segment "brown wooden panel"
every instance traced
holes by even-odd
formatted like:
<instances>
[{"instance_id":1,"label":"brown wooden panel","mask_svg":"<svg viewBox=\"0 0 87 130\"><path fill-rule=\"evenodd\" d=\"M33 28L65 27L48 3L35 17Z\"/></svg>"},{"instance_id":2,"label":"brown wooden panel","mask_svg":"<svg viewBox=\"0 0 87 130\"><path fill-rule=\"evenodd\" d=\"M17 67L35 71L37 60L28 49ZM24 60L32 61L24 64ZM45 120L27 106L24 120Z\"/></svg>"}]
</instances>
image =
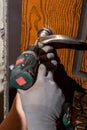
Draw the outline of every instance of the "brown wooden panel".
<instances>
[{"instance_id":1,"label":"brown wooden panel","mask_svg":"<svg viewBox=\"0 0 87 130\"><path fill-rule=\"evenodd\" d=\"M81 12L82 6L82 0L44 0L38 0L34 1L30 0L22 0L22 20L21 29L22 27L21 36L21 52L23 52L29 45L34 43L37 38L37 31L44 27L50 28L52 30L53 34L57 34L68 35L68 36L76 38L78 33L79 24ZM66 72L67 72L67 75L76 80L77 83L83 87L87 88L87 82L82 80L82 79L75 77L77 76L72 75L72 69L74 54L74 50L66 49L58 49L57 52L60 59L61 64L63 64ZM83 62L82 69L87 72L87 52L85 52Z\"/></svg>"}]
</instances>

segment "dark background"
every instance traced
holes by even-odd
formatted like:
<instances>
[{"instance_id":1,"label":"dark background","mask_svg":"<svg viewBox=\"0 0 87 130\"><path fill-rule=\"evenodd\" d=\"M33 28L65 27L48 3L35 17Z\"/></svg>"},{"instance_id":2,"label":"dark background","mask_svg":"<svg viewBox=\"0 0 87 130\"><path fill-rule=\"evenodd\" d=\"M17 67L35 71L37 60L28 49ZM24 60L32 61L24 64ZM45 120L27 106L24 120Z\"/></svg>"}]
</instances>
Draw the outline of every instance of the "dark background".
<instances>
[{"instance_id":1,"label":"dark background","mask_svg":"<svg viewBox=\"0 0 87 130\"><path fill-rule=\"evenodd\" d=\"M8 32L9 46L9 65L15 64L16 59L19 55L20 54L20 50L21 34L21 22L22 6L22 0L8 0L8 28L9 34ZM16 89L13 89L10 84L10 81L9 84L9 105L11 108L11 105L16 93Z\"/></svg>"}]
</instances>

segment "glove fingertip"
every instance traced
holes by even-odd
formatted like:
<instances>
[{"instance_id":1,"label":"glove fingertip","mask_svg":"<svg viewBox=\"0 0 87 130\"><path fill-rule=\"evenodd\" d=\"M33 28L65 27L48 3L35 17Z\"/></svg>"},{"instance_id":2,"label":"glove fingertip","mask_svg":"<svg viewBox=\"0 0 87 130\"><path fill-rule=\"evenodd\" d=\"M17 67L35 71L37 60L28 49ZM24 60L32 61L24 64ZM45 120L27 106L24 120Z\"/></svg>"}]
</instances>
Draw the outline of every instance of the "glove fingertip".
<instances>
[{"instance_id":1,"label":"glove fingertip","mask_svg":"<svg viewBox=\"0 0 87 130\"><path fill-rule=\"evenodd\" d=\"M58 64L56 60L51 60L51 63L56 66L58 65L56 64Z\"/></svg>"},{"instance_id":2,"label":"glove fingertip","mask_svg":"<svg viewBox=\"0 0 87 130\"><path fill-rule=\"evenodd\" d=\"M48 79L53 80L53 73L50 71L49 70L47 77Z\"/></svg>"},{"instance_id":3,"label":"glove fingertip","mask_svg":"<svg viewBox=\"0 0 87 130\"><path fill-rule=\"evenodd\" d=\"M46 68L44 64L41 64L39 67L38 72L38 76L37 77L45 76L46 74Z\"/></svg>"}]
</instances>

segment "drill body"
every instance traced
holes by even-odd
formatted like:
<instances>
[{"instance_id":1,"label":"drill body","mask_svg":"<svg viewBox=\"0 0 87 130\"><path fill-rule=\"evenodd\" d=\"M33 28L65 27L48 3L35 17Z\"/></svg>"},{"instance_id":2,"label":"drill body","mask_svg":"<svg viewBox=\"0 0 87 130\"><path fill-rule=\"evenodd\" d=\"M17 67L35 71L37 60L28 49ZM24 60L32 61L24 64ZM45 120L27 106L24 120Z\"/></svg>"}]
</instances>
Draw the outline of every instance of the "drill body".
<instances>
[{"instance_id":1,"label":"drill body","mask_svg":"<svg viewBox=\"0 0 87 130\"><path fill-rule=\"evenodd\" d=\"M12 86L18 89L22 89L25 90L29 88L34 84L36 76L36 73L39 61L38 56L38 47L36 46L28 46L30 47L17 58L16 63L14 66L14 67L11 72L10 81Z\"/></svg>"}]
</instances>

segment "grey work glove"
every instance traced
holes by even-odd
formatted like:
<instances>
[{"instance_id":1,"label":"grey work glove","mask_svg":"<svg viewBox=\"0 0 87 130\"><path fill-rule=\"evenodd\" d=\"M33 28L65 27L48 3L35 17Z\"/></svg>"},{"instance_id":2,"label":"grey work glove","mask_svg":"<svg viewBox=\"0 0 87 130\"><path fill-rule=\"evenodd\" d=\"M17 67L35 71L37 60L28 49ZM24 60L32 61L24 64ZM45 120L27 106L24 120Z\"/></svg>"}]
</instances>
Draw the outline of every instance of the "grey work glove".
<instances>
[{"instance_id":1,"label":"grey work glove","mask_svg":"<svg viewBox=\"0 0 87 130\"><path fill-rule=\"evenodd\" d=\"M51 71L48 72L47 70L47 66L52 65L56 68L57 62L55 59L55 57L52 51L53 49L53 48L49 46L45 46L41 48L47 53L41 53L41 57L40 58L41 62L45 64L45 65L41 64L39 67L36 81L34 85L29 89L25 91L23 90L19 90L20 95L22 103L26 118L27 122L28 130L55 130L56 128L56 119L60 117L61 112L64 101L65 100L61 90L56 84L53 79L53 75ZM46 65L46 67L44 66Z\"/></svg>"},{"instance_id":2,"label":"grey work glove","mask_svg":"<svg viewBox=\"0 0 87 130\"><path fill-rule=\"evenodd\" d=\"M47 74L46 68L42 63L39 67L38 72L37 79L34 85L29 89L25 91L21 90L19 90L20 95L22 103L26 118L28 127L28 130L56 130L56 121L58 117L59 119L62 110L62 106L64 102L65 99L63 94L61 90L56 84L53 79L53 76L51 71L47 72L49 73Z\"/></svg>"}]
</instances>

